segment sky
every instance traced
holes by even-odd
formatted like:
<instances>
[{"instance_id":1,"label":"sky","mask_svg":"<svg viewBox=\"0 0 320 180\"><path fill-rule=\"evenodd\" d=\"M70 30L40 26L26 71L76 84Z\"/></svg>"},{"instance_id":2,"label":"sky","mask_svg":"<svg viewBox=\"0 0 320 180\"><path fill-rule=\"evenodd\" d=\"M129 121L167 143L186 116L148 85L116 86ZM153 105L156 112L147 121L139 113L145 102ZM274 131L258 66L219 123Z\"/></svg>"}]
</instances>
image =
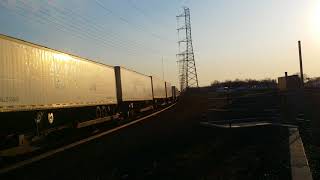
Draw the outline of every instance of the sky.
<instances>
[{"instance_id":1,"label":"sky","mask_svg":"<svg viewBox=\"0 0 320 180\"><path fill-rule=\"evenodd\" d=\"M182 7L186 6L190 8L191 16L192 35L196 64L200 86L205 86L216 80L249 79L255 79L276 78L283 75L285 71L291 74L299 72L299 63L297 41L301 39L304 64L304 72L310 77L320 77L320 0L203 0L67 0L0 0L0 33L18 38L58 50L83 57L109 65L121 65L148 75L153 75L178 85L178 70L176 53L179 53L178 43L179 37L177 30L178 25L176 16L182 13Z\"/></svg>"}]
</instances>

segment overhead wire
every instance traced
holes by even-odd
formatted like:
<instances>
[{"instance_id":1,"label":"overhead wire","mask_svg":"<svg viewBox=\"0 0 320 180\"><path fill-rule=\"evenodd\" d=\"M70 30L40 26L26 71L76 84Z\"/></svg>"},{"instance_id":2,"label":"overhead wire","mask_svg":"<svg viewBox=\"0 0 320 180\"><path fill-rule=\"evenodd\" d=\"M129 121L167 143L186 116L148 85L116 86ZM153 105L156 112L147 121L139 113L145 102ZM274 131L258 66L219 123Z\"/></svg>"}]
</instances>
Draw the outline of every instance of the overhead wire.
<instances>
[{"instance_id":1,"label":"overhead wire","mask_svg":"<svg viewBox=\"0 0 320 180\"><path fill-rule=\"evenodd\" d=\"M59 11L59 13L63 13L63 14L67 12L68 13L66 16L70 15L71 16L72 16L74 20L75 18L82 22L81 23L81 24L85 24L85 26L92 28L98 33L101 34L106 34L105 37L109 37L122 44L128 45L129 44L133 46L139 46L140 48L149 50L151 52L155 53L159 53L159 51L150 47L145 45L147 43L143 43L145 44L132 40L125 40L125 41L119 38L120 36L121 38L121 34L117 34L113 32L108 31L107 33L104 31L105 27L103 26L98 22L93 23L95 18L90 18L82 15L74 10L63 7L62 7L64 11L59 10L60 7L56 6L55 7L51 7L55 9L55 11Z\"/></svg>"},{"instance_id":2,"label":"overhead wire","mask_svg":"<svg viewBox=\"0 0 320 180\"><path fill-rule=\"evenodd\" d=\"M158 51L150 48L150 46L146 46L140 43L134 42L125 41L117 39L115 39L116 37L117 36L111 35L112 36L113 36L113 40L115 40L116 40L117 44L121 44L119 43L122 42L122 45L126 46L129 44L135 45L131 47L141 46L144 50L146 49L150 49L153 52L157 52L158 54ZM57 19L56 17L52 17L51 15L44 11L40 10L41 12L39 13L45 14L45 15L47 19L50 18L51 20L50 22L55 24L59 23L60 28L62 28L71 29L65 26L61 23L61 19ZM92 27L95 29L95 31L102 31L98 28L101 28L101 25L100 27L96 27L95 25L92 26L92 24L89 26L83 27L83 23L80 23L81 26L82 24L82 28L86 29L86 33L92 35L92 30L88 30L88 27ZM75 25L71 23L71 28L80 30L75 26ZM121 19L127 23L132 24L124 18L121 17ZM107 34L109 35L104 37L99 37L99 39L105 39L106 37L110 37L110 35L111 34ZM74 12L69 9L68 10L70 11L61 12L59 12L63 14L67 12ZM25 1L19 1L17 2L24 3L24 7L26 5ZM87 19L83 22L88 23L89 23L89 20ZM82 18L77 18L81 20L83 20L83 16ZM95 33L94 35L98 34L102 34L93 32ZM58 9L55 9L55 11L58 11ZM73 18L75 17L79 17L77 16L73 16ZM66 17L69 17L67 14ZM78 23L77 26L79 26ZM112 10L111 12L113 13ZM50 4L52 4L51 2ZM64 20L63 18L62 20Z\"/></svg>"},{"instance_id":3,"label":"overhead wire","mask_svg":"<svg viewBox=\"0 0 320 180\"><path fill-rule=\"evenodd\" d=\"M142 54L136 54L138 53L132 49L138 49L139 46L142 50L148 49L148 46L143 46L143 45L133 41L126 41L118 39L116 35L112 34L112 41L108 39L110 34L107 36L102 36L104 28L103 26L97 23L90 23L91 19L84 16L79 16L79 14L71 10L66 8L62 11L56 8L52 9L57 13L53 16L50 12L51 8L49 9L41 7L36 11L32 11L32 6L26 2L29 0L21 1L17 0L16 6L20 11L14 13L30 21L35 21L41 24L52 24L57 29L63 32L67 32L72 36L84 40L88 39L90 40L94 40L99 43L106 47L119 48L125 49L127 54L138 56ZM76 21L67 22L68 24L65 23L66 18L79 19ZM30 17L26 18L24 14L28 13L32 16L31 20ZM123 18L122 20L127 22L131 24L130 22ZM128 47L129 44L133 46ZM82 19L82 22L78 21ZM11 10L10 8L7 10Z\"/></svg>"},{"instance_id":4,"label":"overhead wire","mask_svg":"<svg viewBox=\"0 0 320 180\"><path fill-rule=\"evenodd\" d=\"M162 23L164 22L160 22L150 17L152 16L149 14L144 10L139 7L131 0L127 0L129 6L131 7L141 14L146 18L144 19L148 19L150 23L151 22L153 24L165 27L170 27L171 30L171 26L164 24ZM154 23L155 22L157 23Z\"/></svg>"},{"instance_id":5,"label":"overhead wire","mask_svg":"<svg viewBox=\"0 0 320 180\"><path fill-rule=\"evenodd\" d=\"M24 3L23 6L20 6L19 3L16 7L22 11L24 11L22 12L15 13L23 17L25 17L26 14L22 13L24 12L27 13L32 14L33 18L37 18L37 22L43 24L48 24L48 22L55 25L57 29L62 31L70 33L72 36L76 36L74 32L78 31L80 32L78 33L83 35L81 36L76 35L77 38L84 36L88 38L86 39L93 39L97 41L100 41L100 43L104 44L104 46L112 47L114 48L118 48L119 46L120 45L116 46L113 44L106 43L105 41L101 41L101 40L102 37L93 36L95 35L91 33L93 32L83 32L81 31L82 29L78 27L76 27L72 24L70 24L67 26L60 22L58 21L60 20L55 17L52 17L47 11L43 10L39 10L38 13L38 14L29 13L32 11L29 11L25 8L33 8L23 2L21 3ZM132 55L141 55L142 54L133 53L129 53ZM31 19L27 18L25 18L29 20ZM44 17L44 16L48 16L49 17ZM124 48L128 48L126 47L121 47Z\"/></svg>"},{"instance_id":6,"label":"overhead wire","mask_svg":"<svg viewBox=\"0 0 320 180\"><path fill-rule=\"evenodd\" d=\"M32 22L37 22L41 24L44 24L48 23L48 22L42 19L31 19L28 17L27 17L25 13L17 11L10 11L12 9L10 9L6 7L2 6L3 7L8 10L9 10L9 12L13 14L17 14L16 15L20 16L26 20ZM61 28L61 26L57 24L58 25L54 27L61 31L68 33L70 32L65 29ZM84 38L84 37L77 34L72 33L71 35L74 37L76 37L83 40L88 40ZM24 11L24 9L22 9L20 10ZM20 8L19 6L18 9L20 9Z\"/></svg>"},{"instance_id":7,"label":"overhead wire","mask_svg":"<svg viewBox=\"0 0 320 180\"><path fill-rule=\"evenodd\" d=\"M39 9L38 11L31 13L34 15L34 13L39 13L36 15L41 15L39 16L32 16L39 19L43 19L44 21L48 21L55 25L57 25L61 28L65 29L67 31L71 34L75 32L84 36L88 38L89 39L93 39L98 42L102 43L104 46L108 47L119 48L119 47L127 50L132 55L140 55L128 47L121 45L113 42L111 43L107 41L101 36L89 30L84 26L77 26L76 24L70 23L67 25L64 23L60 21L64 19L64 17L60 17L60 19L56 16L51 16L49 12L43 9ZM20 2L24 5L22 6L19 5L21 4L17 4L17 8L18 7L23 10L27 10L24 8L32 8L30 5L26 3L21 1L16 2Z\"/></svg>"},{"instance_id":8,"label":"overhead wire","mask_svg":"<svg viewBox=\"0 0 320 180\"><path fill-rule=\"evenodd\" d=\"M136 29L145 33L147 32L149 35L159 40L165 41L169 41L163 37L160 36L160 35L153 33L155 32L150 32L146 31L146 28L140 25L135 24L131 22L125 18L121 16L115 15L117 14L112 11L112 10L108 8L102 3L98 0L95 0L96 4L102 8L103 9L109 14L111 14L115 16L120 20L123 22L124 22L136 28ZM169 42L171 42L170 40Z\"/></svg>"}]
</instances>

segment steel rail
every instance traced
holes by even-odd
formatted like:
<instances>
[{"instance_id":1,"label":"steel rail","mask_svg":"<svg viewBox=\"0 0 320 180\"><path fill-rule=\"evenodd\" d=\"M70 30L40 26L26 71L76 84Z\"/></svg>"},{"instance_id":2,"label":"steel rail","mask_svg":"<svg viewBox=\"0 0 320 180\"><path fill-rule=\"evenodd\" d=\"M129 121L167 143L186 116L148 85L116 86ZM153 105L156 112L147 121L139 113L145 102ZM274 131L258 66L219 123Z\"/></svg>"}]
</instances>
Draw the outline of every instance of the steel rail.
<instances>
[{"instance_id":1,"label":"steel rail","mask_svg":"<svg viewBox=\"0 0 320 180\"><path fill-rule=\"evenodd\" d=\"M56 154L67 150L75 147L93 140L104 136L115 132L122 129L130 126L139 122L143 121L160 113L176 105L176 103L173 104L163 109L151 114L138 119L115 128L106 131L92 136L86 138L70 144L64 146L50 151L44 153L36 156L8 166L1 169L0 170L0 174L3 174L8 172L22 167L28 165L46 158Z\"/></svg>"}]
</instances>

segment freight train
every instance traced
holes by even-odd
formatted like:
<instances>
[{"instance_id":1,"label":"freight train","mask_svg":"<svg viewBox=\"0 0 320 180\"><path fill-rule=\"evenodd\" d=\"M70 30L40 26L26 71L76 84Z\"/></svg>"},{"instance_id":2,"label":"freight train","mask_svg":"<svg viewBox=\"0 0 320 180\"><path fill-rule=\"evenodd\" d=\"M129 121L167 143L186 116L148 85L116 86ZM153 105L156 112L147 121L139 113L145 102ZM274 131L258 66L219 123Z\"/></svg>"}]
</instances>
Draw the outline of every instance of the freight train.
<instances>
[{"instance_id":1,"label":"freight train","mask_svg":"<svg viewBox=\"0 0 320 180\"><path fill-rule=\"evenodd\" d=\"M118 66L114 67L89 60L11 37L4 35L0 35L0 140L9 137L23 137L27 134L33 136L41 136L53 131L68 127L81 128L105 122L111 120L129 118L140 112L151 110L163 105L171 103L177 100L179 93L178 89L169 83L153 76L149 76Z\"/></svg>"}]
</instances>

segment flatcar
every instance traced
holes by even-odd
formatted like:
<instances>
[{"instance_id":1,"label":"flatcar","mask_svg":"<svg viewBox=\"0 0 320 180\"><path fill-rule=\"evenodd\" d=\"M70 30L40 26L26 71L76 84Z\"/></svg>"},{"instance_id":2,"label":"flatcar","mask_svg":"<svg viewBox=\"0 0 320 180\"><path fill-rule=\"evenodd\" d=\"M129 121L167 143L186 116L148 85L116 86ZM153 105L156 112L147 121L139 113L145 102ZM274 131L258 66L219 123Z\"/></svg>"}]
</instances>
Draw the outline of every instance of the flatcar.
<instances>
[{"instance_id":1,"label":"flatcar","mask_svg":"<svg viewBox=\"0 0 320 180\"><path fill-rule=\"evenodd\" d=\"M8 137L33 136L42 136L52 131L71 127L80 128L114 119L118 119L130 117L139 112L154 109L158 103L167 103L172 102L173 98L172 87L169 82L160 81L156 78L152 76L148 76L119 66L114 67L62 52L4 35L0 35L0 141Z\"/></svg>"}]
</instances>

